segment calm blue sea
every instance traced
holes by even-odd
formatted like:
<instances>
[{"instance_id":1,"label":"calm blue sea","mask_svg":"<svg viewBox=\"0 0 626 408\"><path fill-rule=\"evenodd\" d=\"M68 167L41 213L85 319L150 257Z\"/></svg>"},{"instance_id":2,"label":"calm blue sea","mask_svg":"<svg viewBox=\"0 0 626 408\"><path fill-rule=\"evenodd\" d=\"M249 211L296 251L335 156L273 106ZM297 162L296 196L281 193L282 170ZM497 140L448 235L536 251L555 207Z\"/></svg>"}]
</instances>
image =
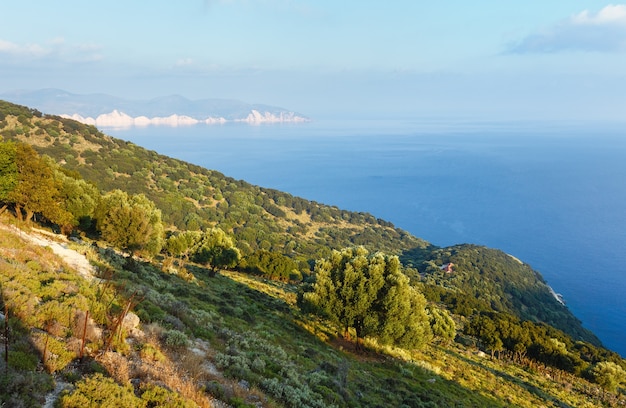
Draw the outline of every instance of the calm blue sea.
<instances>
[{"instance_id":1,"label":"calm blue sea","mask_svg":"<svg viewBox=\"0 0 626 408\"><path fill-rule=\"evenodd\" d=\"M626 356L626 301L623 296L626 289L626 126L577 124L440 122L435 120L367 121L319 121L306 124L257 126L239 125L202 125L176 128L156 127L104 130L110 134L164 154L219 171L232 177L345 209L369 212L437 245L444 246L460 243L476 243L501 249L519 258L541 272L551 286L564 297L570 309L610 348Z\"/></svg>"}]
</instances>

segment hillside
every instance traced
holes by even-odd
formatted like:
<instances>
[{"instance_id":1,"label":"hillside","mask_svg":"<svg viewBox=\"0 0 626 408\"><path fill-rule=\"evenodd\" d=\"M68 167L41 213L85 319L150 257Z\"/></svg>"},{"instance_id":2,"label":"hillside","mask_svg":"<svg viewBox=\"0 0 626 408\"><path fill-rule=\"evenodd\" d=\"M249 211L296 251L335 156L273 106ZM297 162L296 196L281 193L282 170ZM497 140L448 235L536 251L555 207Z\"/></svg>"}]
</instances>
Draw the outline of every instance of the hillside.
<instances>
[{"instance_id":1,"label":"hillside","mask_svg":"<svg viewBox=\"0 0 626 408\"><path fill-rule=\"evenodd\" d=\"M58 383L73 384L63 407L82 393L94 399L94 384L141 406L218 406L220 401L236 406L596 406L625 403L620 375L626 364L618 355L600 347L599 341L552 294L539 274L501 251L469 245L437 248L369 214L349 212L229 178L217 172L191 165L102 134L96 128L0 101L0 133L4 141L17 140L52 158L44 166L61 166L55 177L93 183L101 195L118 188L130 194L145 194L160 211L168 237L183 236L185 231L212 231L217 228L230 234L242 259L215 275L210 265L168 249L143 257L131 257L103 240L89 218L72 227L76 243L62 243L88 256L97 279L82 275L49 250L38 248L28 241L32 223L18 220L17 207L1 214L0 225L17 225L18 229L0 229L0 282L12 332L5 385L10 391L2 402L36 406L52 388L51 373ZM331 319L305 311L300 300L317 278L311 266L336 250L357 245L400 256L403 272L426 300L433 339L419 349L402 349L370 337L354 344ZM86 309L93 315L84 358L79 360L81 327ZM599 369L607 366L618 370L618 385L603 383ZM45 228L59 229L52 221L60 215L34 211ZM121 320L132 311L142 323L122 328ZM452 263L449 273L440 267ZM443 322L453 331L438 327Z\"/></svg>"},{"instance_id":2,"label":"hillside","mask_svg":"<svg viewBox=\"0 0 626 408\"><path fill-rule=\"evenodd\" d=\"M130 100L103 94L80 95L57 89L44 89L32 91L18 91L1 95L0 98L37 108L48 113L72 117L84 123L113 127L156 125L166 125L171 126L200 123L215 124L230 122L239 122L255 124L264 123L302 122L310 120L301 114L278 107L260 104L251 104L235 100L215 99L190 100L178 95L165 96L148 100Z\"/></svg>"}]
</instances>

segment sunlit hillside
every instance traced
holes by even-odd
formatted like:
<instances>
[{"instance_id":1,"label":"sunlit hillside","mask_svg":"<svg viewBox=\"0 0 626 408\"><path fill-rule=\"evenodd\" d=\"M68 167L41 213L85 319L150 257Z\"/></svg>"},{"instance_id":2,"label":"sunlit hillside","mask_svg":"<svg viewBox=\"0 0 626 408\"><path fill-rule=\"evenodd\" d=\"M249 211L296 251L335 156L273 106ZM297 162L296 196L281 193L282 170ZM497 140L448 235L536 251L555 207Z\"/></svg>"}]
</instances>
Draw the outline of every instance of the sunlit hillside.
<instances>
[{"instance_id":1,"label":"sunlit hillside","mask_svg":"<svg viewBox=\"0 0 626 408\"><path fill-rule=\"evenodd\" d=\"M626 361L602 345L554 295L538 273L519 260L496 250L472 245L438 248L369 214L350 212L245 183L105 135L95 128L0 101L0 282L3 310L2 388L0 403L9 406L54 406L203 407L404 407L567 407L621 406L625 404Z\"/></svg>"}]
</instances>

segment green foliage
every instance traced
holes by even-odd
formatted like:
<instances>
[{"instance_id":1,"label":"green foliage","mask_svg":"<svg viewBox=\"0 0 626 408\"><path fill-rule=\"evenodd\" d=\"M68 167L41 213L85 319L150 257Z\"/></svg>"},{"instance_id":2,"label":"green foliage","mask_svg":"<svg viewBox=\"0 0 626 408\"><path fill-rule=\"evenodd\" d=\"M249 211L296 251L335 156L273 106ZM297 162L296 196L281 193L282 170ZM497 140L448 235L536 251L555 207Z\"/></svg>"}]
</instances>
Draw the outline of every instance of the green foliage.
<instances>
[{"instance_id":1,"label":"green foliage","mask_svg":"<svg viewBox=\"0 0 626 408\"><path fill-rule=\"evenodd\" d=\"M429 305L426 310L428 315L429 321L433 335L438 338L442 339L444 341L449 341L454 339L456 335L456 325L453 319L447 310Z\"/></svg>"},{"instance_id":2,"label":"green foliage","mask_svg":"<svg viewBox=\"0 0 626 408\"><path fill-rule=\"evenodd\" d=\"M42 120L30 119L27 123L31 126L29 138L39 153L48 155L68 169L79 172L86 181L95 184L101 192L121 189L130 194L145 194L162 212L163 221L180 229L199 230L216 226L233 236L240 250L246 255L261 249L284 253L304 261L329 255L329 248L340 248L357 244L366 246L372 250L384 250L392 254L417 246L423 246L424 242L382 220L377 219L370 214L350 212L302 199L276 190L263 188L227 177L218 172L162 156L127 142L104 135L91 126L53 116L47 116ZM27 108L6 103L0 110L7 118L28 112ZM24 135L17 135L14 128L7 128L10 140L26 140Z\"/></svg>"},{"instance_id":3,"label":"green foliage","mask_svg":"<svg viewBox=\"0 0 626 408\"><path fill-rule=\"evenodd\" d=\"M216 365L224 370L225 374L236 379L242 379L259 384L261 388L288 407L329 407L333 406L322 399L321 395L314 390L317 385L331 379L324 372L306 373L301 371L283 348L257 336L251 332L242 334L224 328L220 333L221 338L227 339L225 352L217 354L215 358Z\"/></svg>"},{"instance_id":4,"label":"green foliage","mask_svg":"<svg viewBox=\"0 0 626 408\"><path fill-rule=\"evenodd\" d=\"M239 266L243 270L249 273L257 274L270 279L287 281L292 280L301 280L300 264L293 259L282 254L265 250L257 250L243 259Z\"/></svg>"},{"instance_id":5,"label":"green foliage","mask_svg":"<svg viewBox=\"0 0 626 408\"><path fill-rule=\"evenodd\" d=\"M626 372L622 367L617 364L612 362L602 361L595 365L592 370L592 374L595 381L597 383L605 389L614 392L621 385L626 384Z\"/></svg>"},{"instance_id":6,"label":"green foliage","mask_svg":"<svg viewBox=\"0 0 626 408\"><path fill-rule=\"evenodd\" d=\"M521 321L516 317L506 313L490 312L483 312L476 315L465 325L464 333L474 336L479 340L483 348L493 353L504 351L510 354L518 361L524 361L527 357L547 365L579 375L585 371L590 365L602 360L607 360L618 362L622 359L616 354L582 341L573 341L569 335L548 325L535 323L528 321Z\"/></svg>"},{"instance_id":7,"label":"green foliage","mask_svg":"<svg viewBox=\"0 0 626 408\"><path fill-rule=\"evenodd\" d=\"M161 213L151 201L142 194L130 196L121 190L115 190L103 196L95 212L96 225L103 238L115 246L135 252L139 251L154 255L159 252L163 244L163 225L161 219Z\"/></svg>"},{"instance_id":8,"label":"green foliage","mask_svg":"<svg viewBox=\"0 0 626 408\"><path fill-rule=\"evenodd\" d=\"M13 351L9 351L8 360L9 366L17 370L25 370L34 371L37 367L39 360L36 355L31 352Z\"/></svg>"},{"instance_id":9,"label":"green foliage","mask_svg":"<svg viewBox=\"0 0 626 408\"><path fill-rule=\"evenodd\" d=\"M592 385L570 373L586 375L604 384L602 361L625 367L618 355L582 341L587 335L566 308L557 303L538 274L506 254L473 246L435 248L368 214L349 212L231 179L219 173L168 158L104 135L92 127L54 117L35 119L33 111L0 102L0 131L7 139L32 142L38 152L54 158L31 162L49 166L62 208L69 211L71 225L96 218L99 190L125 189L127 202L142 194L159 209L172 234L165 243L167 259L179 268L190 259L203 262L212 269L234 266L234 256L219 259L210 249L224 246L242 254L238 267L250 273L286 281L307 272L312 259L327 258L318 262L317 281L300 293L301 304L332 315L337 310L325 308L314 290L324 279L324 261L333 266L334 249L361 244L369 249L353 249L353 255L337 262L340 280L317 288L352 301L339 314L343 325L367 338L367 354L354 354L333 344L336 329L314 315L303 315L294 307L296 286L228 271L210 280L196 264L184 267L196 275L192 285L174 274L162 274L160 265L126 259L102 248L96 261L108 281L87 288L62 266L44 258L52 253L6 242L0 242L0 275L4 298L15 315L9 320L14 340L10 350L9 376L1 378L0 406L41 406L43 393L51 388L50 376L32 370L34 361L44 360L45 339L47 369L63 371L64 378L81 378L67 363L76 356L78 310L90 310L97 329L113 322L126 303L114 296L115 288L143 296L136 310L143 322L158 322L161 328L156 336L173 356L183 356L191 334L195 343L208 345L207 357L229 380L212 374L205 390L237 407L258 404L242 396L247 385L268 406L496 406L590 406L601 405ZM77 391L63 394L70 406L190 406L174 392L148 383L132 390L102 376L79 379ZM168 361L156 343L131 348L122 340L119 346L154 365L179 364L185 375L196 376L189 361ZM473 348L452 342L456 320L464 330L458 338L498 355L499 359L482 358ZM7 191L12 189L11 147L4 150L0 147L0 170L4 162ZM429 340L431 333L444 341L408 351L383 344L395 344L410 348ZM408 267L402 275L397 258L367 252L378 250L399 254ZM540 322L566 325L573 338ZM441 264L454 262L453 274L440 271ZM100 336L87 346L98 351ZM219 228L218 239L212 239L213 228ZM603 386L608 390L618 383L609 381ZM150 253L151 248L125 248ZM617 395L615 404L623 403L623 396Z\"/></svg>"},{"instance_id":10,"label":"green foliage","mask_svg":"<svg viewBox=\"0 0 626 408\"><path fill-rule=\"evenodd\" d=\"M141 391L141 399L145 402L147 407L152 408L194 408L198 406L196 404L185 399L179 395L162 387L152 384L142 384Z\"/></svg>"},{"instance_id":11,"label":"green foliage","mask_svg":"<svg viewBox=\"0 0 626 408\"><path fill-rule=\"evenodd\" d=\"M101 374L95 374L78 382L75 389L69 393L65 392L60 398L58 404L59 408L91 408L108 407L131 408L146 408L146 402L135 396L132 386L130 384L123 386L118 384L111 378L105 377Z\"/></svg>"},{"instance_id":12,"label":"green foliage","mask_svg":"<svg viewBox=\"0 0 626 408\"><path fill-rule=\"evenodd\" d=\"M15 156L15 162L17 169L17 184L7 195L7 201L14 204L18 217L22 218L22 210L26 211L25 220L29 221L37 212L54 223L61 225L68 225L71 215L62 207L58 181L54 177L53 169L46 161L42 159L30 145L20 143L16 145Z\"/></svg>"},{"instance_id":13,"label":"green foliage","mask_svg":"<svg viewBox=\"0 0 626 408\"><path fill-rule=\"evenodd\" d=\"M401 272L398 258L378 253L371 256L365 248L358 247L333 252L330 258L317 261L315 268L315 281L310 292L304 293L302 299L311 304L333 321L342 326L348 332L349 327L355 329L357 340L366 336L376 337L384 344L394 344L408 348L416 348L430 340L431 334L425 309L425 297L409 284L409 279Z\"/></svg>"},{"instance_id":14,"label":"green foliage","mask_svg":"<svg viewBox=\"0 0 626 408\"><path fill-rule=\"evenodd\" d=\"M195 231L183 231L183 232L176 234L170 236L166 241L164 249L169 255L186 259L188 259L190 254L195 250L202 239L202 233Z\"/></svg>"},{"instance_id":15,"label":"green foliage","mask_svg":"<svg viewBox=\"0 0 626 408\"><path fill-rule=\"evenodd\" d=\"M196 250L194 254L194 260L209 267L214 275L219 268L231 268L237 265L241 256L239 251L235 246L233 241L221 228L212 228L202 234Z\"/></svg>"},{"instance_id":16,"label":"green foliage","mask_svg":"<svg viewBox=\"0 0 626 408\"><path fill-rule=\"evenodd\" d=\"M176 348L181 348L186 346L189 344L189 340L186 334L176 329L171 329L173 330L169 330L165 333L164 340L165 344L169 347Z\"/></svg>"},{"instance_id":17,"label":"green foliage","mask_svg":"<svg viewBox=\"0 0 626 408\"><path fill-rule=\"evenodd\" d=\"M405 253L400 257L405 264L416 267L422 274L421 280L425 291L432 290L434 297L440 297L453 312L469 317L476 312L493 310L512 314L523 320L543 322L567 332L574 338L583 340L600 346L598 338L589 331L583 328L581 322L563 305L557 301L540 274L513 257L501 251L468 244L444 248L431 247L414 249ZM446 263L454 263L453 271L449 274L439 268ZM444 291L435 287L449 289Z\"/></svg>"},{"instance_id":18,"label":"green foliage","mask_svg":"<svg viewBox=\"0 0 626 408\"><path fill-rule=\"evenodd\" d=\"M90 229L92 225L92 220L101 195L98 189L92 184L85 181L78 175L70 175L60 169L56 169L55 178L60 181L60 195L64 203L64 207L72 216L72 226L79 226L84 230Z\"/></svg>"},{"instance_id":19,"label":"green foliage","mask_svg":"<svg viewBox=\"0 0 626 408\"><path fill-rule=\"evenodd\" d=\"M190 258L196 262L207 266L210 270L210 276L214 276L220 268L232 268L237 265L241 257L239 249L235 247L233 240L221 228L211 228L203 232L195 231L186 231L172 235L166 240L165 249L168 254L186 261Z\"/></svg>"},{"instance_id":20,"label":"green foliage","mask_svg":"<svg viewBox=\"0 0 626 408\"><path fill-rule=\"evenodd\" d=\"M5 202L7 199L9 194L16 186L18 182L17 175L18 175L17 171L16 156L17 155L15 143L9 142L4 143L0 141L0 203Z\"/></svg>"}]
</instances>

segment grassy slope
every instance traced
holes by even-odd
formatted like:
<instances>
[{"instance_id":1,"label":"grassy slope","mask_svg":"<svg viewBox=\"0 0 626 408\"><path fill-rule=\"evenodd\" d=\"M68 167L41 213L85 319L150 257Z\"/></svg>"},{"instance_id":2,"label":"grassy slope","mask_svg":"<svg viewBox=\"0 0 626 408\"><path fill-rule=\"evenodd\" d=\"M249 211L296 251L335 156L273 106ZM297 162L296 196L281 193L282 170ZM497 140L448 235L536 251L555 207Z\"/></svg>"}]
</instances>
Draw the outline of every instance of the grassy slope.
<instances>
[{"instance_id":1,"label":"grassy slope","mask_svg":"<svg viewBox=\"0 0 626 408\"><path fill-rule=\"evenodd\" d=\"M233 234L244 256L262 248L281 253L299 261L301 271L306 273L312 260L327 256L330 250L355 245L364 245L371 250L403 255L403 263L416 266L423 273L426 260L435 265L451 261L468 266L459 269L467 279L449 279L444 283L440 279L434 282L471 293L469 282L478 282L471 295L476 297L506 299L513 295L515 301L499 301L500 308L517 316L554 325L573 336L596 344L600 341L582 325L570 312L555 301L540 276L525 265L513 263L485 248L474 247L471 262L461 262L458 258L464 255L456 248L436 248L387 222L366 213L349 212L227 177L220 173L161 155L124 141L103 134L94 127L54 116L41 115L24 107L0 101L0 134L6 139L16 139L33 145L40 153L49 155L69 169L78 171L87 180L97 184L105 192L117 187L130 193L145 193L163 212L164 220L176 228L196 228L216 225ZM507 276L494 276L493 269L511 271ZM502 279L516 280L508 285Z\"/></svg>"},{"instance_id":2,"label":"grassy slope","mask_svg":"<svg viewBox=\"0 0 626 408\"><path fill-rule=\"evenodd\" d=\"M592 406L599 401L597 388L582 380L560 372L550 380L530 367L526 369L493 361L459 345L442 346L432 345L417 353L384 349L372 343L368 354L356 355L335 336L335 330L308 316L303 316L294 305L294 288L231 273L208 281L200 268L195 270L195 283L161 272L157 265L135 263L128 265L111 250L93 254L93 260L114 274L114 282L122 299L136 292L142 295L136 311L144 323L154 322L151 343L183 361L190 361L181 349L164 350L168 331L178 330L211 346L204 357L223 372L218 375L198 369L189 376L213 395L230 401L234 398L262 398L270 405L302 406L303 401L312 406L326 406L332 403L342 406L559 406L560 402L573 406ZM323 256L330 249L361 243L373 249L408 255L416 267L419 262L442 262L462 251L427 247L426 243L367 214L350 213L228 178L218 173L162 156L134 145L105 136L93 128L52 117L30 116L19 107L10 107L16 114L0 116L0 132L5 138L25 141L83 174L86 179L97 180L104 189L119 187L134 192L143 192L172 213L170 221L182 228L189 220L175 218L176 214L197 211L201 222L229 229L245 244L244 251L268 247L302 260ZM133 357L147 342L129 349L119 345L122 354ZM41 322L27 326L24 336L43 327ZM253 386L249 391L237 382L243 379ZM469 262L466 266L468 274L477 262ZM4 259L10 263L13 257L5 254Z\"/></svg>"},{"instance_id":3,"label":"grassy slope","mask_svg":"<svg viewBox=\"0 0 626 408\"><path fill-rule=\"evenodd\" d=\"M145 384L162 383L200 405L210 406L210 398L218 397L229 402L263 402L265 406L352 406L356 407L393 406L499 407L512 406L600 406L600 395L597 388L583 380L561 373L550 378L536 371L498 362L459 345L431 345L416 353L378 347L370 342L368 353L355 354L351 344L342 343L324 323L303 315L294 306L293 288L288 285L256 279L232 271L210 280L199 267L193 284L174 275L164 274L151 263L133 262L132 272L124 269L126 260L105 248L97 252L89 245L73 247L88 254L93 262L116 272L112 281L95 284L86 282L49 251L29 245L16 233L0 230L1 265L11 264L13 270L37 270L39 273L21 274L19 280L41 302L32 305L30 317L21 317L20 341L13 337L11 350L19 349L18 344L37 343L41 359L41 321L45 313L60 320L68 312L87 307L68 302L61 294L69 282L90 301L92 310L99 326L107 328L106 312L100 310L112 301L112 310L118 310L130 293L141 292L143 299L136 309L144 322L148 336L127 336L128 347L121 343L115 346L117 353L98 355L103 341L91 341L90 348L95 359L84 365L54 360L59 377L71 381L102 370L122 382L139 377ZM206 347L202 359L186 349L167 346L167 332L175 328ZM15 391L14 398L22 391L29 398L41 401L51 386L36 385L28 368L11 371L12 375L30 378L30 390L24 383ZM54 342L76 357L77 334L67 335L60 329L49 336ZM118 288L116 300L99 301L96 294L112 282ZM14 296L7 299L13 316L24 312ZM168 375L159 376L147 367L160 362ZM3 288L10 286L10 273L2 267ZM40 373L38 383L51 384L44 373ZM157 350L162 359L141 350ZM207 362L220 370L205 370ZM59 309L58 315L50 312L52 304ZM203 397L202 387L214 394ZM48 290L48 298L41 294Z\"/></svg>"}]
</instances>

